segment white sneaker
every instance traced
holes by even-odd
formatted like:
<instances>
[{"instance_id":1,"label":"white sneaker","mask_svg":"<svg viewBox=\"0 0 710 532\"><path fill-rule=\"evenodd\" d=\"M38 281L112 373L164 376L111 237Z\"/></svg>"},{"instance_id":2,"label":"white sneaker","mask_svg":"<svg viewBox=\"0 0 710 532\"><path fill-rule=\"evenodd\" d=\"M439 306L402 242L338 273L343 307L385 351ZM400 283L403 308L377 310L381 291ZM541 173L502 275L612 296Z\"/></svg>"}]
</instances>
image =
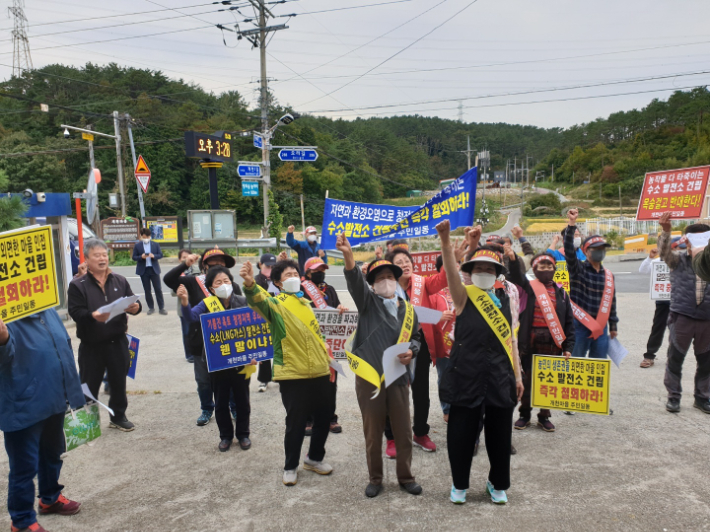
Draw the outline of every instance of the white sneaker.
<instances>
[{"instance_id":1,"label":"white sneaker","mask_svg":"<svg viewBox=\"0 0 710 532\"><path fill-rule=\"evenodd\" d=\"M304 460L304 469L315 472L321 475L328 475L332 473L333 469L329 464L323 461L318 462L310 459L307 456Z\"/></svg>"},{"instance_id":2,"label":"white sneaker","mask_svg":"<svg viewBox=\"0 0 710 532\"><path fill-rule=\"evenodd\" d=\"M267 388L267 383L260 383L258 388L258 392L265 392Z\"/></svg>"},{"instance_id":3,"label":"white sneaker","mask_svg":"<svg viewBox=\"0 0 710 532\"><path fill-rule=\"evenodd\" d=\"M292 470L284 470L283 477L283 484L287 486L292 486L296 485L297 481L297 469Z\"/></svg>"},{"instance_id":4,"label":"white sneaker","mask_svg":"<svg viewBox=\"0 0 710 532\"><path fill-rule=\"evenodd\" d=\"M486 492L490 495L493 503L498 504L506 504L508 501L506 493L504 490L495 490L491 482L487 480Z\"/></svg>"}]
</instances>

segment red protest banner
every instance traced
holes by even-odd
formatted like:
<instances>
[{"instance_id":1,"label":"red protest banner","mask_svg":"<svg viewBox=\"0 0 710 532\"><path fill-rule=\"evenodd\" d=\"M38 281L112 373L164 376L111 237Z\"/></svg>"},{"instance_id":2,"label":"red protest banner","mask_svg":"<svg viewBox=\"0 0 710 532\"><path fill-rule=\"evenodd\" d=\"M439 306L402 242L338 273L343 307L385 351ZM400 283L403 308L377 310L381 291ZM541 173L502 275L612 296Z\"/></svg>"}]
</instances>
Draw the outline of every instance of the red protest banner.
<instances>
[{"instance_id":1,"label":"red protest banner","mask_svg":"<svg viewBox=\"0 0 710 532\"><path fill-rule=\"evenodd\" d=\"M710 166L698 167L654 172L646 174L642 193L637 212L636 220L651 220L658 219L665 212L671 212L671 218L678 219L687 219L702 218L702 208L706 196Z\"/></svg>"},{"instance_id":2,"label":"red protest banner","mask_svg":"<svg viewBox=\"0 0 710 532\"><path fill-rule=\"evenodd\" d=\"M430 251L426 252L411 253L414 263L413 264L413 273L426 277L437 274L436 265L435 265L437 257L440 255L440 251Z\"/></svg>"}]
</instances>

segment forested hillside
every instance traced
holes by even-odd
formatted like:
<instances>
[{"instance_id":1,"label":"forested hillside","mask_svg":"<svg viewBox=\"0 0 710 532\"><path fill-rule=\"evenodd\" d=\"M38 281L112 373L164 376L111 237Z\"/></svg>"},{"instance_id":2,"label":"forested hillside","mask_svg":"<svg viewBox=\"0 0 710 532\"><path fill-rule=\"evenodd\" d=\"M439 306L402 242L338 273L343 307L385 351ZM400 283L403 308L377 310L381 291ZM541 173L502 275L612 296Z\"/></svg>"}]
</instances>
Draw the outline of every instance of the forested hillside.
<instances>
[{"instance_id":1,"label":"forested hillside","mask_svg":"<svg viewBox=\"0 0 710 532\"><path fill-rule=\"evenodd\" d=\"M556 180L588 179L605 182L614 196L620 181L626 194L636 194L644 171L710 162L710 125L703 124L703 114L710 105L710 96L704 87L688 93L675 93L667 102L655 101L642 110L621 113L567 130L504 124L463 124L455 121L418 116L364 119L348 121L306 116L279 130L274 145L318 145L320 157L316 163L282 163L272 155L272 179L277 200L289 224L300 219L298 194L306 196L306 221L319 222L326 190L335 198L376 203L404 195L408 189L436 189L439 180L456 177L466 170L466 137L470 134L472 147L491 151L492 169L504 169L508 158L530 156L540 163L530 172L555 170ZM239 133L261 128L258 110L249 109L241 93L233 91L215 95L182 80L171 80L161 73L112 65L100 66L88 64L82 69L53 65L0 85L0 184L7 178L9 191L32 190L50 192L72 192L85 189L89 165L87 143L80 136L64 139L61 123L113 133L113 110L131 115L137 152L144 156L154 175L145 201L148 215L168 215L209 206L206 170L184 156L183 135L186 130L234 132L234 159L260 160L260 152L252 147L251 135L241 137ZM260 223L262 216L261 198L243 198L235 162L219 170L220 196L223 208L237 209L239 223ZM102 218L116 213L108 208L108 193L117 191L115 141L96 137L96 160L104 179L99 187ZM122 119L123 150L128 210L133 216L139 211L125 126ZM269 110L271 124L287 110L273 100ZM40 110L40 104L48 104L49 113Z\"/></svg>"}]
</instances>

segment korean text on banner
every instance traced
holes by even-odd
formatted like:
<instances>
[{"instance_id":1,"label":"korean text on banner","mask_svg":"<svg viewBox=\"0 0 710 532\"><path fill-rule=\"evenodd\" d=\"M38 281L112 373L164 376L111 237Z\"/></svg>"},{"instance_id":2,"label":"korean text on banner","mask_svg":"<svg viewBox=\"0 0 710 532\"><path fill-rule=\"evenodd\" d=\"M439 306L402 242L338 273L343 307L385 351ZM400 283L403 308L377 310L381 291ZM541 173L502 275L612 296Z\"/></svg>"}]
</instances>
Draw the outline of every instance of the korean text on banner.
<instances>
[{"instance_id":1,"label":"korean text on banner","mask_svg":"<svg viewBox=\"0 0 710 532\"><path fill-rule=\"evenodd\" d=\"M313 309L315 315L320 325L320 329L325 341L330 347L334 358L337 359L347 360L346 350L345 346L348 339L356 330L359 316L357 312L353 311L347 311L341 314L336 310L325 310Z\"/></svg>"},{"instance_id":2,"label":"korean text on banner","mask_svg":"<svg viewBox=\"0 0 710 532\"><path fill-rule=\"evenodd\" d=\"M413 273L426 277L434 275L438 273L436 269L436 262L437 258L441 253L438 251L428 251L424 252L411 253L413 261Z\"/></svg>"},{"instance_id":3,"label":"korean text on banner","mask_svg":"<svg viewBox=\"0 0 710 532\"><path fill-rule=\"evenodd\" d=\"M702 208L706 194L710 166L698 167L654 172L646 174L637 213L636 220L656 220L665 212L671 212L671 218L678 219L687 219L702 218Z\"/></svg>"},{"instance_id":4,"label":"korean text on banner","mask_svg":"<svg viewBox=\"0 0 710 532\"><path fill-rule=\"evenodd\" d=\"M241 308L212 313L200 315L207 364L209 372L213 372L246 365L255 360L259 362L273 358L273 348L269 325L254 311L248 308Z\"/></svg>"},{"instance_id":5,"label":"korean text on banner","mask_svg":"<svg viewBox=\"0 0 710 532\"><path fill-rule=\"evenodd\" d=\"M137 360L139 351L140 339L137 338L130 335L126 334L129 344L129 362L130 364L127 376L135 380L136 369L137 365Z\"/></svg>"},{"instance_id":6,"label":"korean text on banner","mask_svg":"<svg viewBox=\"0 0 710 532\"><path fill-rule=\"evenodd\" d=\"M563 357L547 356L535 354L533 358L532 373L532 408L555 409L605 415L609 415L609 398L611 363L610 359L571 358L567 361Z\"/></svg>"},{"instance_id":7,"label":"korean text on banner","mask_svg":"<svg viewBox=\"0 0 710 532\"><path fill-rule=\"evenodd\" d=\"M554 282L563 287L568 294L570 291L570 279L566 261L557 261L556 264L556 270L553 278Z\"/></svg>"},{"instance_id":8,"label":"korean text on banner","mask_svg":"<svg viewBox=\"0 0 710 532\"><path fill-rule=\"evenodd\" d=\"M462 175L430 199L422 207L397 207L382 205L365 204L329 199L325 200L321 249L334 250L337 236L341 231L346 234L352 246L377 241L436 235L435 225L447 218L450 222L452 230L462 226L471 226L474 217L477 170L473 168Z\"/></svg>"},{"instance_id":9,"label":"korean text on banner","mask_svg":"<svg viewBox=\"0 0 710 532\"><path fill-rule=\"evenodd\" d=\"M58 305L59 301L56 277L56 270L51 230L51 226L35 226L0 234L0 317L7 323Z\"/></svg>"},{"instance_id":10,"label":"korean text on banner","mask_svg":"<svg viewBox=\"0 0 710 532\"><path fill-rule=\"evenodd\" d=\"M657 261L652 263L652 270L650 292L651 300L671 300L671 292L670 269L664 261Z\"/></svg>"}]
</instances>

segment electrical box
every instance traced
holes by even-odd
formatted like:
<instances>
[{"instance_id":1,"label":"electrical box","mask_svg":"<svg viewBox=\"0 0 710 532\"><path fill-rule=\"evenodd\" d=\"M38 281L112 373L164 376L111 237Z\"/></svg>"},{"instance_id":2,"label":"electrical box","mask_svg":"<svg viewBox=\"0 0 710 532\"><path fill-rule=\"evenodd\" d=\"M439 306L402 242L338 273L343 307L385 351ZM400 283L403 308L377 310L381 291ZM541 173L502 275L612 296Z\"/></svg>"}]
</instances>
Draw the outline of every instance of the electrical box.
<instances>
[{"instance_id":1,"label":"electrical box","mask_svg":"<svg viewBox=\"0 0 710 532\"><path fill-rule=\"evenodd\" d=\"M188 211L189 236L190 242L201 241L212 241L216 242L223 241L234 241L236 237L236 217L234 211L224 210L196 210L194 211Z\"/></svg>"}]
</instances>

